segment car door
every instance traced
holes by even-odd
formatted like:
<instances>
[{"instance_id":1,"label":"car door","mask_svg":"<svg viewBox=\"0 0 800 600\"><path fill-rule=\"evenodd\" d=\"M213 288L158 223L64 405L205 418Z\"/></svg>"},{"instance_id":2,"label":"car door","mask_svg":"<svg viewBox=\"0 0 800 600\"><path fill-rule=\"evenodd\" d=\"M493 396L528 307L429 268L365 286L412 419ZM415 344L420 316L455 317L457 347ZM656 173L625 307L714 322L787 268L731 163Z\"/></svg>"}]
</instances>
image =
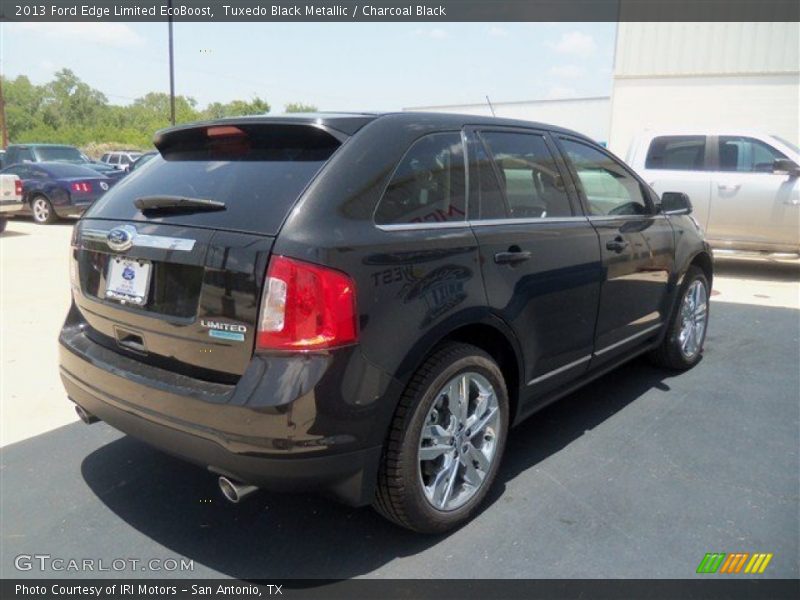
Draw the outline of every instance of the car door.
<instances>
[{"instance_id":1,"label":"car door","mask_svg":"<svg viewBox=\"0 0 800 600\"><path fill-rule=\"evenodd\" d=\"M773 163L775 159L788 157L765 141L745 136L719 136L714 139L715 153L713 171L711 213L707 229L708 238L718 245L742 249L786 251L796 252L800 246L800 203L798 199L798 177L784 173L773 173Z\"/></svg>"},{"instance_id":2,"label":"car door","mask_svg":"<svg viewBox=\"0 0 800 600\"><path fill-rule=\"evenodd\" d=\"M639 171L640 176L654 189L659 196L666 191L687 193L692 203L694 217L704 229L708 226L708 220L710 213L711 191L711 174L707 167L711 150L705 135L663 135L652 138L647 149L643 170Z\"/></svg>"},{"instance_id":3,"label":"car door","mask_svg":"<svg viewBox=\"0 0 800 600\"><path fill-rule=\"evenodd\" d=\"M590 221L599 236L601 259L604 272L598 310L593 367L631 351L652 338L667 319L669 310L667 292L674 261L674 232L667 218L657 213L652 192L624 164L602 148L585 140L558 135L558 141L564 153Z\"/></svg>"},{"instance_id":4,"label":"car door","mask_svg":"<svg viewBox=\"0 0 800 600\"><path fill-rule=\"evenodd\" d=\"M601 274L597 234L580 210L569 175L548 133L544 131L523 129L485 128L469 131L470 181L470 223L479 242L483 278L489 305L516 333L524 358L524 378L532 397L560 386L586 372L591 357Z\"/></svg>"}]
</instances>

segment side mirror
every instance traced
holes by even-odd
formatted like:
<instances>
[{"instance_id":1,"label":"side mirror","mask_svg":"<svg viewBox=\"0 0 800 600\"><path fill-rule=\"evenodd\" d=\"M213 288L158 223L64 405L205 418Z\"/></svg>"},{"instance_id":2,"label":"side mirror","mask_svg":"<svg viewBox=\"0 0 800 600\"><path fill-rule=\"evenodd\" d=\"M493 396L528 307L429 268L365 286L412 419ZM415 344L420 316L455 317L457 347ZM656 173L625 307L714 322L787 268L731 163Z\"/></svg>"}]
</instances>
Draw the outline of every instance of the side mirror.
<instances>
[{"instance_id":1,"label":"side mirror","mask_svg":"<svg viewBox=\"0 0 800 600\"><path fill-rule=\"evenodd\" d=\"M787 158L779 158L774 160L772 168L772 172L775 174L787 174L793 177L800 175L800 167L791 160Z\"/></svg>"},{"instance_id":2,"label":"side mirror","mask_svg":"<svg viewBox=\"0 0 800 600\"><path fill-rule=\"evenodd\" d=\"M692 204L687 194L680 192L664 192L661 197L661 202L659 206L659 212L663 214L672 215L689 215L692 211Z\"/></svg>"}]
</instances>

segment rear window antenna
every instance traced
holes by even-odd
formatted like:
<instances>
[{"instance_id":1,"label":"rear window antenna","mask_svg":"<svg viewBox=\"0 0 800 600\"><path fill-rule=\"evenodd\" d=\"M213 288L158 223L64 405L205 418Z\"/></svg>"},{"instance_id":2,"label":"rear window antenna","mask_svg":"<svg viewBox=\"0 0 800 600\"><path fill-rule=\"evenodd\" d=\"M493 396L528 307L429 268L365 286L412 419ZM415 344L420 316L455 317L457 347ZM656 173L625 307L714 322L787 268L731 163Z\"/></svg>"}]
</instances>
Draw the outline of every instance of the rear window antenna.
<instances>
[{"instance_id":1,"label":"rear window antenna","mask_svg":"<svg viewBox=\"0 0 800 600\"><path fill-rule=\"evenodd\" d=\"M495 114L495 112L493 106L487 94L485 97L493 117L497 116Z\"/></svg>"}]
</instances>

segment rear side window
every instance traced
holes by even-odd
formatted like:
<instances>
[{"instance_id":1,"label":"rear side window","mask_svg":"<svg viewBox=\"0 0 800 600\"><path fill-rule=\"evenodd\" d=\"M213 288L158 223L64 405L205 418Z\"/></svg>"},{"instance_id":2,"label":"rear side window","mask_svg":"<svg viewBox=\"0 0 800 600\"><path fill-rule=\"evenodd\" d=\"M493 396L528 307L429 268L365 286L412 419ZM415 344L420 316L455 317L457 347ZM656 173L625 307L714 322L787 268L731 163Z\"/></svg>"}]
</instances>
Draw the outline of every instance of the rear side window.
<instances>
[{"instance_id":1,"label":"rear side window","mask_svg":"<svg viewBox=\"0 0 800 600\"><path fill-rule=\"evenodd\" d=\"M127 176L88 211L86 217L167 223L275 234L299 196L315 175L340 145L339 141L328 133L313 126L301 125L245 124L201 127L167 133L158 142L160 153L150 160L147 169L137 169ZM225 210L212 212L142 213L133 205L135 199L148 196L179 196L225 202Z\"/></svg>"},{"instance_id":2,"label":"rear side window","mask_svg":"<svg viewBox=\"0 0 800 600\"><path fill-rule=\"evenodd\" d=\"M704 170L704 161L706 140L705 136L662 136L654 138L651 142L646 159L645 168L659 170L678 170L697 171Z\"/></svg>"},{"instance_id":3,"label":"rear side window","mask_svg":"<svg viewBox=\"0 0 800 600\"><path fill-rule=\"evenodd\" d=\"M479 135L486 144L493 158L500 180L500 188L504 194L507 213L506 217L522 219L572 216L572 211L562 178L555 163L555 158L548 148L543 136L535 134L500 132L484 132ZM498 212L493 207L486 211L490 214Z\"/></svg>"},{"instance_id":4,"label":"rear side window","mask_svg":"<svg viewBox=\"0 0 800 600\"><path fill-rule=\"evenodd\" d=\"M464 221L466 217L464 152L460 132L427 135L414 142L399 163L376 210L375 223L383 225Z\"/></svg>"}]
</instances>

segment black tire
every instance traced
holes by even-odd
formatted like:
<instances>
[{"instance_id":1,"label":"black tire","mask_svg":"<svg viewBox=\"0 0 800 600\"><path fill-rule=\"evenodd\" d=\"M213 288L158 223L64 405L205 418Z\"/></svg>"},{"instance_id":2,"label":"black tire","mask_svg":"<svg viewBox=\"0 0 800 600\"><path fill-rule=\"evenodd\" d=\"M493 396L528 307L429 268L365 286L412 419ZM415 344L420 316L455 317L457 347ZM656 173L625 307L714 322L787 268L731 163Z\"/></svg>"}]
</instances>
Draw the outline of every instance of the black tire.
<instances>
[{"instance_id":1,"label":"black tire","mask_svg":"<svg viewBox=\"0 0 800 600\"><path fill-rule=\"evenodd\" d=\"M0 218L0 233L4 232L6 228L7 223L7 219L5 218Z\"/></svg>"},{"instance_id":2,"label":"black tire","mask_svg":"<svg viewBox=\"0 0 800 600\"><path fill-rule=\"evenodd\" d=\"M497 363L483 350L464 343L448 343L432 354L414 375L399 402L390 429L379 471L377 490L373 506L383 516L399 525L420 533L441 533L454 528L468 520L480 505L491 487L501 460L508 431L509 405L506 384ZM458 375L465 373L476 374L484 378L494 389L499 417L496 422L496 431L492 430L496 444L490 464L477 488L462 506L449 510L439 510L426 498L420 474L418 455L422 428L434 403L440 398L443 387ZM458 466L459 471L465 467Z\"/></svg>"},{"instance_id":3,"label":"black tire","mask_svg":"<svg viewBox=\"0 0 800 600\"><path fill-rule=\"evenodd\" d=\"M675 370L686 370L697 364L702 359L703 347L708 329L710 301L710 292L708 280L702 270L693 266L688 269L681 286L679 295L670 320L666 334L661 344L650 353L650 358L656 365ZM699 341L697 351L690 356L686 355L682 349L679 337L683 326L682 307L688 291L695 281L701 282L705 289L706 306L705 311L705 326L702 333L702 339Z\"/></svg>"},{"instance_id":4,"label":"black tire","mask_svg":"<svg viewBox=\"0 0 800 600\"><path fill-rule=\"evenodd\" d=\"M37 224L53 224L58 218L52 205L48 198L42 195L39 195L31 198L30 207L33 219ZM41 210L37 210L37 204L40 204L42 208Z\"/></svg>"}]
</instances>

